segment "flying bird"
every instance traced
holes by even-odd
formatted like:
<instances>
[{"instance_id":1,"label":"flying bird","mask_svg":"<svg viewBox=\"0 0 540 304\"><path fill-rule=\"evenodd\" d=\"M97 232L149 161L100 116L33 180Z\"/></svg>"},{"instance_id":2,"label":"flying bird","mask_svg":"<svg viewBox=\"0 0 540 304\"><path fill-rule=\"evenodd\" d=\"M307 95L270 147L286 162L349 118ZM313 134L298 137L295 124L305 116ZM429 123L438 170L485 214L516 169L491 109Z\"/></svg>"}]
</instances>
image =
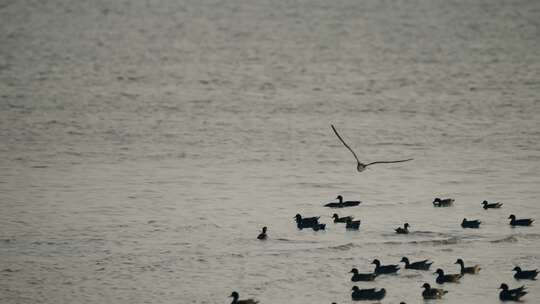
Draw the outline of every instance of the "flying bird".
<instances>
[{"instance_id":1,"label":"flying bird","mask_svg":"<svg viewBox=\"0 0 540 304\"><path fill-rule=\"evenodd\" d=\"M331 126L333 130L336 135L348 150L352 153L355 158L357 162L357 168L358 172L362 172L363 171L369 166L374 164L389 163L393 163L404 162L409 161L414 159L408 159L392 161L377 161L365 164L359 161L359 160L355 152L350 147L342 138L337 131L333 125L331 125Z\"/></svg>"}]
</instances>

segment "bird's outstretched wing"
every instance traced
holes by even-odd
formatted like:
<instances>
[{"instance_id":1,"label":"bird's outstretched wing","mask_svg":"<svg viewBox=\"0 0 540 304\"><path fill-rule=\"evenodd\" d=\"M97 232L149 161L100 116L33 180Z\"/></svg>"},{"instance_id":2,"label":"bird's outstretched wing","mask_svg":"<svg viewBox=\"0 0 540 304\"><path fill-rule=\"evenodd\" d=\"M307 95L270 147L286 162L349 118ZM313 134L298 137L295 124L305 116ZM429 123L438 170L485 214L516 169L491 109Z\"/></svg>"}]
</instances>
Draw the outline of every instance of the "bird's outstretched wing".
<instances>
[{"instance_id":1,"label":"bird's outstretched wing","mask_svg":"<svg viewBox=\"0 0 540 304\"><path fill-rule=\"evenodd\" d=\"M404 162L413 160L412 158L410 159L401 160L391 161L380 161L372 162L364 165L366 166L366 167L373 164L386 163L393 163Z\"/></svg>"},{"instance_id":2,"label":"bird's outstretched wing","mask_svg":"<svg viewBox=\"0 0 540 304\"><path fill-rule=\"evenodd\" d=\"M333 130L336 135L344 145L353 155L357 161L357 162L361 164L361 163L358 158L354 151L350 148L350 147L342 138L337 131L333 125L331 125L331 126Z\"/></svg>"}]
</instances>

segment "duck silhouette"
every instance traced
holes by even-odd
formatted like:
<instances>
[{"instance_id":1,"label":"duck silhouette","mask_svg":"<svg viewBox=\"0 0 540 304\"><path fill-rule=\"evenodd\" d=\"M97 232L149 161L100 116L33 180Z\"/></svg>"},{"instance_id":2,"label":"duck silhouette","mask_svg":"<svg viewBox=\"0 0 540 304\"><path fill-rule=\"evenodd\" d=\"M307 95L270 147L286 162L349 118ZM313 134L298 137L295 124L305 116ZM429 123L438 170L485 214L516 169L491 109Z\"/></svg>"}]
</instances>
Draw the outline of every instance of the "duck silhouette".
<instances>
[{"instance_id":1,"label":"duck silhouette","mask_svg":"<svg viewBox=\"0 0 540 304\"><path fill-rule=\"evenodd\" d=\"M422 293L423 298L426 299L441 299L444 294L448 293L448 291L442 289L432 288L429 283L425 283L421 286L425 289L424 290Z\"/></svg>"},{"instance_id":2,"label":"duck silhouette","mask_svg":"<svg viewBox=\"0 0 540 304\"><path fill-rule=\"evenodd\" d=\"M339 195L335 198L338 199L338 202L331 202L324 205L325 207L336 208L341 208L357 206L362 202L360 201L343 201L343 197L340 195Z\"/></svg>"},{"instance_id":3,"label":"duck silhouette","mask_svg":"<svg viewBox=\"0 0 540 304\"><path fill-rule=\"evenodd\" d=\"M429 263L429 260L423 260L411 263L410 263L408 258L403 256L400 262L406 263L405 264L405 269L425 270L429 270L429 269L433 262Z\"/></svg>"},{"instance_id":4,"label":"duck silhouette","mask_svg":"<svg viewBox=\"0 0 540 304\"><path fill-rule=\"evenodd\" d=\"M355 268L354 268L349 272L354 274L353 275L351 278L352 283L353 282L364 281L372 281L376 278L377 274L373 273L359 273L357 269Z\"/></svg>"},{"instance_id":5,"label":"duck silhouette","mask_svg":"<svg viewBox=\"0 0 540 304\"><path fill-rule=\"evenodd\" d=\"M360 172L364 171L369 165L379 164L396 163L409 161L413 160L412 158L408 159L399 160L391 161L377 161L365 164L365 163L360 162L355 152L350 147L342 138L337 131L333 125L331 125L331 127L338 138L343 144L353 155L357 162L357 171Z\"/></svg>"},{"instance_id":6,"label":"duck silhouette","mask_svg":"<svg viewBox=\"0 0 540 304\"><path fill-rule=\"evenodd\" d=\"M257 236L257 239L262 240L266 240L267 238L267 233L266 235L267 229L266 225L265 227L262 228L262 232Z\"/></svg>"},{"instance_id":7,"label":"duck silhouette","mask_svg":"<svg viewBox=\"0 0 540 304\"><path fill-rule=\"evenodd\" d=\"M435 198L433 202L433 205L436 207L447 207L452 206L455 200L451 198L442 199L438 198Z\"/></svg>"},{"instance_id":8,"label":"duck silhouette","mask_svg":"<svg viewBox=\"0 0 540 304\"><path fill-rule=\"evenodd\" d=\"M345 223L350 220L351 221L352 221L354 217L350 216L343 217L339 217L338 214L334 213L332 217L333 217L334 221L334 223Z\"/></svg>"},{"instance_id":9,"label":"duck silhouette","mask_svg":"<svg viewBox=\"0 0 540 304\"><path fill-rule=\"evenodd\" d=\"M233 291L231 295L228 297L233 297L233 302L232 300L231 304L253 304L260 303L257 301L252 299L238 300L239 296L238 292L234 291Z\"/></svg>"},{"instance_id":10,"label":"duck silhouette","mask_svg":"<svg viewBox=\"0 0 540 304\"><path fill-rule=\"evenodd\" d=\"M378 291L374 288L368 289L359 289L358 286L353 286L352 291L351 297L353 301L364 300L380 300L384 298L386 294L386 290L383 288Z\"/></svg>"},{"instance_id":11,"label":"duck silhouette","mask_svg":"<svg viewBox=\"0 0 540 304\"><path fill-rule=\"evenodd\" d=\"M380 261L378 259L374 259L371 264L375 264L375 268L374 273L379 274L388 274L395 273L401 268L397 265L381 265Z\"/></svg>"},{"instance_id":12,"label":"duck silhouette","mask_svg":"<svg viewBox=\"0 0 540 304\"><path fill-rule=\"evenodd\" d=\"M512 214L507 218L510 219L511 219L510 224L512 226L529 226L535 221L532 219L516 219L515 215L513 214Z\"/></svg>"},{"instance_id":13,"label":"duck silhouette","mask_svg":"<svg viewBox=\"0 0 540 304\"><path fill-rule=\"evenodd\" d=\"M500 293L499 294L499 299L503 301L520 301L520 298L527 294L529 292L525 291L525 286L522 286L518 288L513 289L509 289L508 285L504 283L502 283L498 289L502 289Z\"/></svg>"},{"instance_id":14,"label":"duck silhouette","mask_svg":"<svg viewBox=\"0 0 540 304\"><path fill-rule=\"evenodd\" d=\"M462 228L479 228L481 221L477 220L468 220L465 218L464 218L461 224Z\"/></svg>"},{"instance_id":15,"label":"duck silhouette","mask_svg":"<svg viewBox=\"0 0 540 304\"><path fill-rule=\"evenodd\" d=\"M454 264L459 264L460 266L462 276L464 274L478 274L481 269L482 268L478 265L471 266L469 267L465 267L464 264L463 260L460 258L458 258Z\"/></svg>"},{"instance_id":16,"label":"duck silhouette","mask_svg":"<svg viewBox=\"0 0 540 304\"><path fill-rule=\"evenodd\" d=\"M408 234L409 232L408 227L409 227L411 226L407 223L405 223L403 228L401 227L397 227L399 228L393 229L395 230L397 234Z\"/></svg>"},{"instance_id":17,"label":"duck silhouette","mask_svg":"<svg viewBox=\"0 0 540 304\"><path fill-rule=\"evenodd\" d=\"M503 204L498 202L496 203L488 203L485 199L482 203L483 207L485 210L490 209L496 209L501 208Z\"/></svg>"},{"instance_id":18,"label":"duck silhouette","mask_svg":"<svg viewBox=\"0 0 540 304\"><path fill-rule=\"evenodd\" d=\"M303 218L300 214L296 214L295 218L297 225L298 229L308 228L312 228L320 226L318 221L320 217L313 217Z\"/></svg>"},{"instance_id":19,"label":"duck silhouette","mask_svg":"<svg viewBox=\"0 0 540 304\"><path fill-rule=\"evenodd\" d=\"M458 283L460 278L463 276L460 274L444 274L444 272L443 270L439 268L434 274L438 274L436 281L438 284L451 283Z\"/></svg>"},{"instance_id":20,"label":"duck silhouette","mask_svg":"<svg viewBox=\"0 0 540 304\"><path fill-rule=\"evenodd\" d=\"M514 278L518 280L524 279L535 280L536 280L536 277L538 274L539 273L537 269L531 270L523 270L518 266L517 266L512 270L517 272L514 274Z\"/></svg>"}]
</instances>

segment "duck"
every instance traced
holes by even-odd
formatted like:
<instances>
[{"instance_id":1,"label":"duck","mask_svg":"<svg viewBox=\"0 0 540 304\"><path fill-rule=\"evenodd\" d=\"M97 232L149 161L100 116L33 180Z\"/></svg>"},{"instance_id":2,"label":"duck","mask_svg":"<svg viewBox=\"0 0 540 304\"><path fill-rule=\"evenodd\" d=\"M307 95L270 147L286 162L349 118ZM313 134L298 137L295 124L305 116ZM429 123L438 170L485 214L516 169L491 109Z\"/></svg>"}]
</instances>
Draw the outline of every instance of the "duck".
<instances>
[{"instance_id":1,"label":"duck","mask_svg":"<svg viewBox=\"0 0 540 304\"><path fill-rule=\"evenodd\" d=\"M536 277L538 274L539 273L537 269L531 270L523 270L518 266L517 266L512 270L517 272L514 274L514 278L518 280L523 279L537 280L536 279Z\"/></svg>"},{"instance_id":2,"label":"duck","mask_svg":"<svg viewBox=\"0 0 540 304\"><path fill-rule=\"evenodd\" d=\"M490 209L496 209L501 208L503 204L498 202L494 203L488 203L485 199L482 203L483 207L485 210Z\"/></svg>"},{"instance_id":3,"label":"duck","mask_svg":"<svg viewBox=\"0 0 540 304\"><path fill-rule=\"evenodd\" d=\"M267 228L266 226L262 228L262 232L257 236L257 239L262 240L266 240L267 238L267 233L266 235Z\"/></svg>"},{"instance_id":4,"label":"duck","mask_svg":"<svg viewBox=\"0 0 540 304\"><path fill-rule=\"evenodd\" d=\"M397 234L408 234L409 232L408 227L409 227L411 226L407 223L405 223L403 228L401 227L396 228L395 230Z\"/></svg>"},{"instance_id":5,"label":"duck","mask_svg":"<svg viewBox=\"0 0 540 304\"><path fill-rule=\"evenodd\" d=\"M460 274L447 274L445 275L443 270L439 268L434 274L438 274L438 278L437 276L436 281L439 284L448 283L446 282L453 283L458 283L460 278L463 276Z\"/></svg>"},{"instance_id":6,"label":"duck","mask_svg":"<svg viewBox=\"0 0 540 304\"><path fill-rule=\"evenodd\" d=\"M361 221L360 220L354 221L350 220L346 222L346 229L355 230L359 230L360 225Z\"/></svg>"},{"instance_id":7,"label":"duck","mask_svg":"<svg viewBox=\"0 0 540 304\"><path fill-rule=\"evenodd\" d=\"M465 218L464 218L461 224L462 228L479 228L481 221L477 220L468 220Z\"/></svg>"},{"instance_id":8,"label":"duck","mask_svg":"<svg viewBox=\"0 0 540 304\"><path fill-rule=\"evenodd\" d=\"M334 223L345 223L350 220L352 221L354 217L350 216L343 217L339 217L338 214L334 213L332 217L333 217L334 221Z\"/></svg>"},{"instance_id":9,"label":"duck","mask_svg":"<svg viewBox=\"0 0 540 304\"><path fill-rule=\"evenodd\" d=\"M504 283L502 283L498 289L502 289L500 293L499 294L499 299L502 301L520 301L520 298L527 294L529 292L525 291L525 286L522 286L518 288L513 289L509 289L508 285Z\"/></svg>"},{"instance_id":10,"label":"duck","mask_svg":"<svg viewBox=\"0 0 540 304\"><path fill-rule=\"evenodd\" d=\"M401 268L397 265L381 265L380 261L378 259L374 259L371 264L375 264L376 266L374 272L374 273L379 274L388 274L395 273Z\"/></svg>"},{"instance_id":11,"label":"duck","mask_svg":"<svg viewBox=\"0 0 540 304\"><path fill-rule=\"evenodd\" d=\"M426 299L441 299L444 294L448 293L449 292L443 289L432 288L429 283L425 283L421 286L425 289L424 290L422 293L423 298Z\"/></svg>"},{"instance_id":12,"label":"duck","mask_svg":"<svg viewBox=\"0 0 540 304\"><path fill-rule=\"evenodd\" d=\"M435 198L433 202L433 205L436 207L448 207L452 205L455 200L451 198L442 199L438 198Z\"/></svg>"},{"instance_id":13,"label":"duck","mask_svg":"<svg viewBox=\"0 0 540 304\"><path fill-rule=\"evenodd\" d=\"M353 282L364 281L372 281L376 278L377 274L375 273L359 273L357 269L355 268L354 268L349 272L354 274L353 275L351 278L352 283Z\"/></svg>"},{"instance_id":14,"label":"duck","mask_svg":"<svg viewBox=\"0 0 540 304\"><path fill-rule=\"evenodd\" d=\"M465 267L464 264L463 260L460 258L458 258L454 264L459 264L461 268L461 274L478 274L481 269L482 268L478 265L471 266L469 267Z\"/></svg>"},{"instance_id":15,"label":"duck","mask_svg":"<svg viewBox=\"0 0 540 304\"><path fill-rule=\"evenodd\" d=\"M513 214L512 214L507 218L510 219L511 219L510 224L512 226L530 226L534 221L534 219L516 219L515 215Z\"/></svg>"},{"instance_id":16,"label":"duck","mask_svg":"<svg viewBox=\"0 0 540 304\"><path fill-rule=\"evenodd\" d=\"M336 208L340 208L357 206L362 202L360 201L343 201L343 197L340 195L339 195L335 198L338 199L338 202L331 202L324 205L325 207Z\"/></svg>"},{"instance_id":17,"label":"duck","mask_svg":"<svg viewBox=\"0 0 540 304\"><path fill-rule=\"evenodd\" d=\"M429 260L423 260L411 263L410 263L408 258L403 256L400 262L406 263L405 264L405 269L425 270L429 270L430 266L434 263L433 262L429 263Z\"/></svg>"},{"instance_id":18,"label":"duck","mask_svg":"<svg viewBox=\"0 0 540 304\"><path fill-rule=\"evenodd\" d=\"M315 226L319 225L319 223L318 221L320 217L316 217L302 218L303 217L299 214L296 214L295 218L297 225L298 229L308 228L312 228Z\"/></svg>"},{"instance_id":19,"label":"duck","mask_svg":"<svg viewBox=\"0 0 540 304\"><path fill-rule=\"evenodd\" d=\"M233 291L231 295L228 297L232 297L233 299L234 300L230 303L233 304L255 304L260 302L253 299L238 300L239 296L238 292L234 291Z\"/></svg>"},{"instance_id":20,"label":"duck","mask_svg":"<svg viewBox=\"0 0 540 304\"><path fill-rule=\"evenodd\" d=\"M353 286L352 291L351 297L353 301L364 300L380 300L384 298L386 294L386 289L382 288L378 291L376 291L376 288L366 289L359 289L358 286Z\"/></svg>"}]
</instances>

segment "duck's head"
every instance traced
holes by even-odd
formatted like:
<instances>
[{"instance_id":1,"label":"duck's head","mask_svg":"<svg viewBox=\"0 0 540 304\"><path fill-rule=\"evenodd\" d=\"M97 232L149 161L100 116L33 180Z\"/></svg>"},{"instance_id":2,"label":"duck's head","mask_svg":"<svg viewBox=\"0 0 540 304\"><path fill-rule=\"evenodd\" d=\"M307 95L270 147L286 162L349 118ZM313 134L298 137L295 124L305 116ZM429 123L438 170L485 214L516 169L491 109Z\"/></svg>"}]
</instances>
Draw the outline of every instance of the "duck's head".
<instances>
[{"instance_id":1,"label":"duck's head","mask_svg":"<svg viewBox=\"0 0 540 304\"><path fill-rule=\"evenodd\" d=\"M468 222L467 221L467 219L465 218L464 217L462 223Z\"/></svg>"},{"instance_id":2,"label":"duck's head","mask_svg":"<svg viewBox=\"0 0 540 304\"><path fill-rule=\"evenodd\" d=\"M355 268L354 268L349 272L352 273L357 274L358 272L359 271Z\"/></svg>"},{"instance_id":3,"label":"duck's head","mask_svg":"<svg viewBox=\"0 0 540 304\"><path fill-rule=\"evenodd\" d=\"M378 259L374 259L371 263L372 264L376 264L374 265L379 266L380 265L380 261Z\"/></svg>"},{"instance_id":4,"label":"duck's head","mask_svg":"<svg viewBox=\"0 0 540 304\"><path fill-rule=\"evenodd\" d=\"M522 271L520 267L519 266L515 266L517 267L514 267L513 271L521 272Z\"/></svg>"},{"instance_id":5,"label":"duck's head","mask_svg":"<svg viewBox=\"0 0 540 304\"><path fill-rule=\"evenodd\" d=\"M340 195L339 195L335 198L338 199L341 203L343 201L343 197Z\"/></svg>"},{"instance_id":6,"label":"duck's head","mask_svg":"<svg viewBox=\"0 0 540 304\"><path fill-rule=\"evenodd\" d=\"M502 283L499 288L499 289L508 290L509 288L507 284L503 283Z\"/></svg>"},{"instance_id":7,"label":"duck's head","mask_svg":"<svg viewBox=\"0 0 540 304\"><path fill-rule=\"evenodd\" d=\"M421 286L426 289L430 289L431 287L429 283L425 283Z\"/></svg>"},{"instance_id":8,"label":"duck's head","mask_svg":"<svg viewBox=\"0 0 540 304\"><path fill-rule=\"evenodd\" d=\"M440 202L442 200L439 198L435 198L433 202L433 204Z\"/></svg>"},{"instance_id":9,"label":"duck's head","mask_svg":"<svg viewBox=\"0 0 540 304\"><path fill-rule=\"evenodd\" d=\"M444 275L444 271L442 269L438 268L434 274Z\"/></svg>"},{"instance_id":10,"label":"duck's head","mask_svg":"<svg viewBox=\"0 0 540 304\"><path fill-rule=\"evenodd\" d=\"M229 297L232 297L237 299L239 296L239 294L235 291L233 291Z\"/></svg>"},{"instance_id":11,"label":"duck's head","mask_svg":"<svg viewBox=\"0 0 540 304\"><path fill-rule=\"evenodd\" d=\"M299 214L296 214L294 218L297 220L301 220L302 218L303 217Z\"/></svg>"},{"instance_id":12,"label":"duck's head","mask_svg":"<svg viewBox=\"0 0 540 304\"><path fill-rule=\"evenodd\" d=\"M401 261L399 262L403 262L407 264L409 263L409 261L407 257L402 257Z\"/></svg>"},{"instance_id":13,"label":"duck's head","mask_svg":"<svg viewBox=\"0 0 540 304\"><path fill-rule=\"evenodd\" d=\"M487 205L489 203L485 200L481 203L483 205Z\"/></svg>"},{"instance_id":14,"label":"duck's head","mask_svg":"<svg viewBox=\"0 0 540 304\"><path fill-rule=\"evenodd\" d=\"M406 229L411 226L409 224L409 223L405 223L404 226L405 230Z\"/></svg>"},{"instance_id":15,"label":"duck's head","mask_svg":"<svg viewBox=\"0 0 540 304\"><path fill-rule=\"evenodd\" d=\"M358 291L359 290L358 286L353 286L351 290L354 291Z\"/></svg>"},{"instance_id":16,"label":"duck's head","mask_svg":"<svg viewBox=\"0 0 540 304\"><path fill-rule=\"evenodd\" d=\"M267 229L266 225L265 227L262 228L262 232L265 233L266 233Z\"/></svg>"},{"instance_id":17,"label":"duck's head","mask_svg":"<svg viewBox=\"0 0 540 304\"><path fill-rule=\"evenodd\" d=\"M512 214L507 218L510 219L515 220L515 218L516 218L514 214Z\"/></svg>"},{"instance_id":18,"label":"duck's head","mask_svg":"<svg viewBox=\"0 0 540 304\"><path fill-rule=\"evenodd\" d=\"M335 219L339 218L338 214L335 213L331 216Z\"/></svg>"},{"instance_id":19,"label":"duck's head","mask_svg":"<svg viewBox=\"0 0 540 304\"><path fill-rule=\"evenodd\" d=\"M458 264L463 265L464 263L462 259L460 258L458 258L454 264Z\"/></svg>"}]
</instances>

